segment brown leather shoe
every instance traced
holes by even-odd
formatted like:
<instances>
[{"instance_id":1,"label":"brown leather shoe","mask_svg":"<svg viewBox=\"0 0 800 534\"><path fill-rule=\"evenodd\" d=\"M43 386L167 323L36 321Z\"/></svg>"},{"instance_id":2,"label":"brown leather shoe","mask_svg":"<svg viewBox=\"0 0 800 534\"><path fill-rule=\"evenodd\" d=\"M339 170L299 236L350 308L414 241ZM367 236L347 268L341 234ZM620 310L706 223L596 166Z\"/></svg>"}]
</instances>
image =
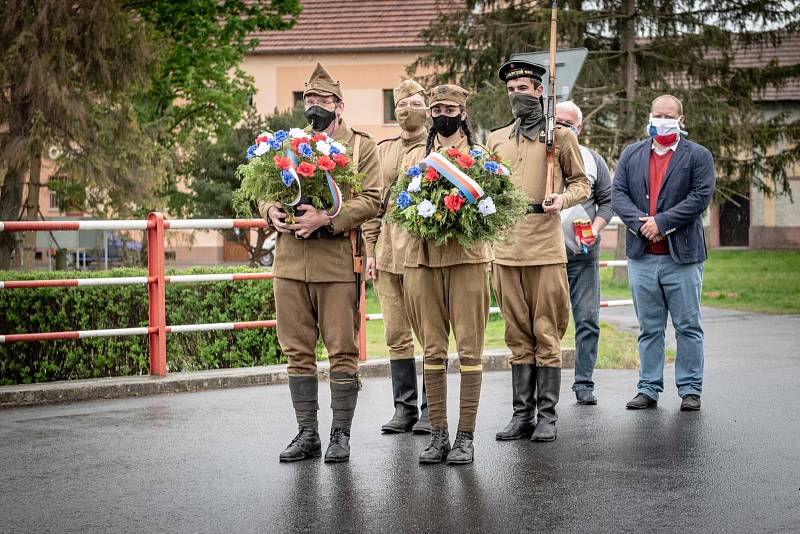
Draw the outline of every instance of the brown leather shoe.
<instances>
[{"instance_id":1,"label":"brown leather shoe","mask_svg":"<svg viewBox=\"0 0 800 534\"><path fill-rule=\"evenodd\" d=\"M632 400L627 403L626 408L629 409L647 409L656 407L658 401L654 399L643 393L638 393Z\"/></svg>"}]
</instances>

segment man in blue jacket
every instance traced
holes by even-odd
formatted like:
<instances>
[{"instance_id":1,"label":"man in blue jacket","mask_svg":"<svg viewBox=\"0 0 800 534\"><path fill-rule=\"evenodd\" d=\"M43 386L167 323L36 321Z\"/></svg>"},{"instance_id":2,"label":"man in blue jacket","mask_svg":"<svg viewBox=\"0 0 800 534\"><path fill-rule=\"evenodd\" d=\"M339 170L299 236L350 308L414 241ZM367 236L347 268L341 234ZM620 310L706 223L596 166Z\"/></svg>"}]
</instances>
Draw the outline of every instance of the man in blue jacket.
<instances>
[{"instance_id":1,"label":"man in blue jacket","mask_svg":"<svg viewBox=\"0 0 800 534\"><path fill-rule=\"evenodd\" d=\"M662 95L653 100L648 128L650 138L627 146L620 157L613 182L612 207L629 230L626 247L630 286L640 330L638 341L640 369L637 395L626 405L630 410L656 407L659 394L663 389L663 376L666 320L669 312L676 332L677 348L675 376L678 393L682 397L681 410L700 410L703 372L703 332L701 324L700 307L704 262L707 256L701 217L711 200L715 185L715 169L712 155L705 147L682 138L681 133L685 118L680 100L670 95Z\"/></svg>"}]
</instances>

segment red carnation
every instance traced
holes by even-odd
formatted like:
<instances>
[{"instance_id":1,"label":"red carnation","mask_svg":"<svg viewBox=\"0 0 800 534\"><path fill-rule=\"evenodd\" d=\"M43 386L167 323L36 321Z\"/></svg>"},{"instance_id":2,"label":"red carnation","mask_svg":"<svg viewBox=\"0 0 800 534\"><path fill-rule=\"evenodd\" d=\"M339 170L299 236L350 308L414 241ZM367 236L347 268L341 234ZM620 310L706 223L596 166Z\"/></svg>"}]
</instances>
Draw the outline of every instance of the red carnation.
<instances>
[{"instance_id":1,"label":"red carnation","mask_svg":"<svg viewBox=\"0 0 800 534\"><path fill-rule=\"evenodd\" d=\"M279 155L275 155L273 159L276 166L281 170L286 170L290 168L291 163L288 157Z\"/></svg>"},{"instance_id":2,"label":"red carnation","mask_svg":"<svg viewBox=\"0 0 800 534\"><path fill-rule=\"evenodd\" d=\"M302 176L309 177L313 176L316 168L315 164L308 162L303 161L297 168L297 173Z\"/></svg>"},{"instance_id":3,"label":"red carnation","mask_svg":"<svg viewBox=\"0 0 800 534\"><path fill-rule=\"evenodd\" d=\"M439 173L433 167L429 166L428 166L426 171L425 178L428 182L433 182L439 179L440 177Z\"/></svg>"},{"instance_id":4,"label":"red carnation","mask_svg":"<svg viewBox=\"0 0 800 534\"><path fill-rule=\"evenodd\" d=\"M317 163L318 167L323 170L328 171L335 169L336 163L332 159L327 156L323 156L318 157Z\"/></svg>"},{"instance_id":5,"label":"red carnation","mask_svg":"<svg viewBox=\"0 0 800 534\"><path fill-rule=\"evenodd\" d=\"M458 211L463 205L465 203L465 199L461 195L457 193L451 193L444 198L444 203L446 207L449 211L454 212Z\"/></svg>"},{"instance_id":6,"label":"red carnation","mask_svg":"<svg viewBox=\"0 0 800 534\"><path fill-rule=\"evenodd\" d=\"M299 153L299 145L303 143L310 143L309 139L306 137L302 137L300 138L296 138L291 141L291 146L293 151L297 153Z\"/></svg>"},{"instance_id":7,"label":"red carnation","mask_svg":"<svg viewBox=\"0 0 800 534\"><path fill-rule=\"evenodd\" d=\"M332 157L332 158L335 163L340 167L344 167L348 165L349 161L349 158L344 154L337 154Z\"/></svg>"},{"instance_id":8,"label":"red carnation","mask_svg":"<svg viewBox=\"0 0 800 534\"><path fill-rule=\"evenodd\" d=\"M471 155L467 154L462 154L457 157L456 162L459 166L465 169L469 168L474 165L475 159Z\"/></svg>"},{"instance_id":9,"label":"red carnation","mask_svg":"<svg viewBox=\"0 0 800 534\"><path fill-rule=\"evenodd\" d=\"M328 138L327 137L325 134L319 133L315 135L311 139L313 142L324 141Z\"/></svg>"},{"instance_id":10,"label":"red carnation","mask_svg":"<svg viewBox=\"0 0 800 534\"><path fill-rule=\"evenodd\" d=\"M269 140L269 138L265 136L261 136L256 138L256 142L255 144L257 145L263 142L268 142Z\"/></svg>"},{"instance_id":11,"label":"red carnation","mask_svg":"<svg viewBox=\"0 0 800 534\"><path fill-rule=\"evenodd\" d=\"M461 151L457 148L453 147L447 150L447 155L451 157L456 158L462 155Z\"/></svg>"}]
</instances>

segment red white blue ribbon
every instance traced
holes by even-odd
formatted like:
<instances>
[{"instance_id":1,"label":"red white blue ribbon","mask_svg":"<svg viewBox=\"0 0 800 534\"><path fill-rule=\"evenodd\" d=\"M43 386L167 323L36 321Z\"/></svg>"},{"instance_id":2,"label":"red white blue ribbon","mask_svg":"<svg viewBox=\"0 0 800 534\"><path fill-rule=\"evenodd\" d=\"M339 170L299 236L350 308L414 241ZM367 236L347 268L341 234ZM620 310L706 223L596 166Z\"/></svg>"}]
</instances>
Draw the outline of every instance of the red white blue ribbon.
<instances>
[{"instance_id":1,"label":"red white blue ribbon","mask_svg":"<svg viewBox=\"0 0 800 534\"><path fill-rule=\"evenodd\" d=\"M465 174L443 155L437 152L432 152L429 156L424 159L423 163L434 168L437 172L443 176L461 192L468 202L475 203L478 199L484 195L484 191L477 182Z\"/></svg>"},{"instance_id":2,"label":"red white blue ribbon","mask_svg":"<svg viewBox=\"0 0 800 534\"><path fill-rule=\"evenodd\" d=\"M328 171L324 171L325 176L332 200L332 209L326 212L333 218L340 212L342 203L342 194L338 185ZM286 149L285 153L290 162L289 172L293 175L293 180L297 185L297 194L295 200L288 205L292 206L296 206L300 201L302 197L301 185L297 170L298 162L295 154L291 149Z\"/></svg>"}]
</instances>

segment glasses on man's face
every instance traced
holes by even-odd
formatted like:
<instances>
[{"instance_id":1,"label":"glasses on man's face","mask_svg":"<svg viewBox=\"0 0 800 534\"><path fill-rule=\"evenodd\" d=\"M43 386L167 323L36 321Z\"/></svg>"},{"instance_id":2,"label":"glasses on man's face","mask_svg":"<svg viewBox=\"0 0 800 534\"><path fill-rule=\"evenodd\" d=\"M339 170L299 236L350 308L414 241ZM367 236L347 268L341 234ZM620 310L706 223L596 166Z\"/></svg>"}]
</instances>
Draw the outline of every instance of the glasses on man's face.
<instances>
[{"instance_id":1,"label":"glasses on man's face","mask_svg":"<svg viewBox=\"0 0 800 534\"><path fill-rule=\"evenodd\" d=\"M397 103L396 110L409 109L422 110L426 109L424 102L415 101L409 102L403 102Z\"/></svg>"},{"instance_id":2,"label":"glasses on man's face","mask_svg":"<svg viewBox=\"0 0 800 534\"><path fill-rule=\"evenodd\" d=\"M315 106L319 106L330 111L335 108L336 102L332 100L316 99L304 99L304 104L305 110Z\"/></svg>"}]
</instances>

